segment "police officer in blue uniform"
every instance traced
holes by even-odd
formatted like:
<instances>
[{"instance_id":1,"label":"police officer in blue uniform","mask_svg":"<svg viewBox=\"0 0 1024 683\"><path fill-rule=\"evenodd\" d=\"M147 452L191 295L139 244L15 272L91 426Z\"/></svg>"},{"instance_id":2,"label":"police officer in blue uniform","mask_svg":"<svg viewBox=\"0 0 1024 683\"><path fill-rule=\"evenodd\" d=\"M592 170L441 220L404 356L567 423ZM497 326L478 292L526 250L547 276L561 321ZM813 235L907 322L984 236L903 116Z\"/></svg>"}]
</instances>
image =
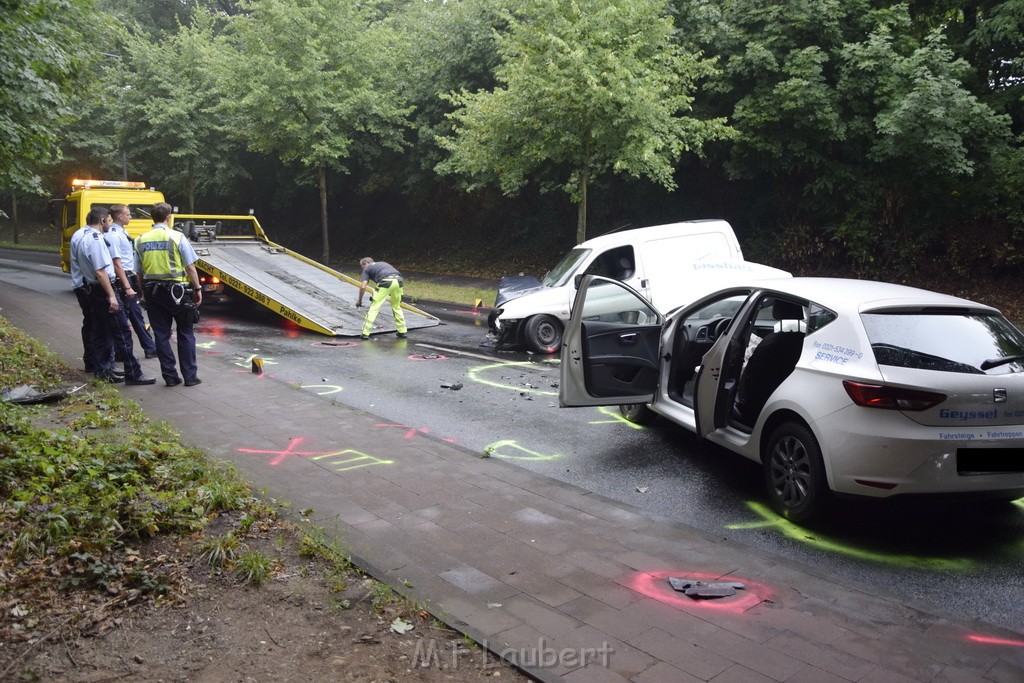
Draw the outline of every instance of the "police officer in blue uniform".
<instances>
[{"instance_id":1,"label":"police officer in blue uniform","mask_svg":"<svg viewBox=\"0 0 1024 683\"><path fill-rule=\"evenodd\" d=\"M111 245L112 254L116 253L123 271L123 281L121 272L117 273L118 279L114 286L121 298L127 317L135 333L147 359L157 357L156 346L146 324L142 309L139 303L138 293L134 289L136 283L134 247L125 227L131 220L131 210L125 204L112 204L109 209L111 214L112 222L105 235ZM117 270L117 259L115 259L115 270Z\"/></svg>"},{"instance_id":2,"label":"police officer in blue uniform","mask_svg":"<svg viewBox=\"0 0 1024 683\"><path fill-rule=\"evenodd\" d=\"M93 207L87 216L86 225L74 233L71 240L72 279L77 295L86 302L89 312L91 332L91 358L85 358L87 368L91 368L97 379L110 382L122 381L131 385L153 384L155 380L144 375L140 364L134 355L130 327L113 284L115 273L108 244L102 234L111 221L110 212L104 207ZM116 373L113 360L115 351L124 364L123 377Z\"/></svg>"}]
</instances>

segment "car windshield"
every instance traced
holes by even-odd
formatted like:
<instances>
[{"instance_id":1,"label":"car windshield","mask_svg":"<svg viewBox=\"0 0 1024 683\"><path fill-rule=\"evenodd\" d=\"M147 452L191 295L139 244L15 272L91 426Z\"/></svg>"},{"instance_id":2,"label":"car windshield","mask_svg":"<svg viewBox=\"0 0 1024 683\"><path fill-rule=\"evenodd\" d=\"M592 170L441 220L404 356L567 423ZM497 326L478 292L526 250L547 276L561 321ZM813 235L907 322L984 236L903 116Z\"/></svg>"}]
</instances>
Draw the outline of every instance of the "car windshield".
<instances>
[{"instance_id":1,"label":"car windshield","mask_svg":"<svg viewBox=\"0 0 1024 683\"><path fill-rule=\"evenodd\" d=\"M1024 372L1024 335L1001 315L969 312L929 313L884 312L880 313L866 313L861 316L877 362L882 365L972 374L1004 374Z\"/></svg>"},{"instance_id":2,"label":"car windshield","mask_svg":"<svg viewBox=\"0 0 1024 683\"><path fill-rule=\"evenodd\" d=\"M575 248L566 254L560 262L546 274L542 280L542 284L547 287L559 287L569 280L568 279L574 275L580 263L590 254L591 250L584 248Z\"/></svg>"}]
</instances>

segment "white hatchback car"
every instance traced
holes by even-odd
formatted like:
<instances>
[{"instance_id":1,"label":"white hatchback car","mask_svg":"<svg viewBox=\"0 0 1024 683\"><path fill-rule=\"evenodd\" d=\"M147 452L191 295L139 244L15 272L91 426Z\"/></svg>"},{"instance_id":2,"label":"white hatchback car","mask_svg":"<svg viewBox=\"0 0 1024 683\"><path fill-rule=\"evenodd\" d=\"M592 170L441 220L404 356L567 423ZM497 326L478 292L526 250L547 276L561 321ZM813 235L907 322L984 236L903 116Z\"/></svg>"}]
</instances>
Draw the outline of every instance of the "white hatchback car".
<instances>
[{"instance_id":1,"label":"white hatchback car","mask_svg":"<svg viewBox=\"0 0 1024 683\"><path fill-rule=\"evenodd\" d=\"M755 281L719 291L664 316L621 282L595 276L582 277L562 348L560 399L561 406L619 405L625 417L639 423L660 414L716 444L763 464L765 484L774 509L795 522L819 513L832 493L880 498L924 493L1011 500L1024 496L1024 335L995 309L963 299L899 285L846 279L800 278Z\"/></svg>"}]
</instances>

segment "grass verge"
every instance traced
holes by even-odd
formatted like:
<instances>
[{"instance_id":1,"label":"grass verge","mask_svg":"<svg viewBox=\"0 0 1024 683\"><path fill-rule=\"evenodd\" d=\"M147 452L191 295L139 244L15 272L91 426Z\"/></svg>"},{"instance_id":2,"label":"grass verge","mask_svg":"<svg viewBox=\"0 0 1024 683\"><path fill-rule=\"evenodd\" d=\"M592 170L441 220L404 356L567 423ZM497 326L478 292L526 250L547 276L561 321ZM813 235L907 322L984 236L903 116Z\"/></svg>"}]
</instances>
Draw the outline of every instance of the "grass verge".
<instances>
[{"instance_id":1,"label":"grass verge","mask_svg":"<svg viewBox=\"0 0 1024 683\"><path fill-rule=\"evenodd\" d=\"M189 571L198 563L249 587L259 587L281 572L265 536L276 533L275 543L292 544L297 555L317 553L331 585L342 587L370 580L350 563L340 547L323 543L323 534L302 531L279 517L278 509L288 506L259 498L234 469L210 461L200 450L184 445L169 423L150 420L134 401L124 398L111 384L81 384L80 377L47 349L0 317L0 390L24 384L52 389L77 383L80 388L56 403L26 406L0 400L0 643L0 681L35 674L21 668L35 649L50 640L101 634L121 623L117 614L131 606L179 604L189 592ZM416 614L419 608L411 602L401 607L401 614Z\"/></svg>"}]
</instances>

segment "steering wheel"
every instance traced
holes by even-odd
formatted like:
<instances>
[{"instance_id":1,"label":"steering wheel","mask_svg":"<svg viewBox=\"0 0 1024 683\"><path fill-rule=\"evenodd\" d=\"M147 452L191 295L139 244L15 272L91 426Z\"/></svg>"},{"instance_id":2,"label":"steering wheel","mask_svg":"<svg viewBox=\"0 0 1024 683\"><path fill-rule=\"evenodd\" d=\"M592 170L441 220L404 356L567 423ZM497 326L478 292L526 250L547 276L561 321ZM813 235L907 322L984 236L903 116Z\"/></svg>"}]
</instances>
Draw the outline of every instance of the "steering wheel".
<instances>
[{"instance_id":1,"label":"steering wheel","mask_svg":"<svg viewBox=\"0 0 1024 683\"><path fill-rule=\"evenodd\" d=\"M733 318L724 318L714 323L714 324L711 330L711 340L718 340L725 332Z\"/></svg>"}]
</instances>

